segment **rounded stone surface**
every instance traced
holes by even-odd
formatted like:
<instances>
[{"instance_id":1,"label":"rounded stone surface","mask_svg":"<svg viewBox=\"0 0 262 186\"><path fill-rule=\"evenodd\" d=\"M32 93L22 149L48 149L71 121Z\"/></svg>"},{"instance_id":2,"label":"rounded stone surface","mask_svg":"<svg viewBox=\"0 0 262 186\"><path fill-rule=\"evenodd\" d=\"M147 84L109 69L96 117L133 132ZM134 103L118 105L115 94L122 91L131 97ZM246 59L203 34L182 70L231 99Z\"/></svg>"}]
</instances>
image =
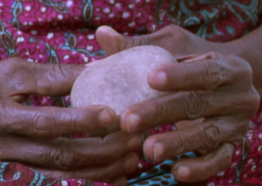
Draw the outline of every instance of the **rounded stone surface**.
<instances>
[{"instance_id":1,"label":"rounded stone surface","mask_svg":"<svg viewBox=\"0 0 262 186\"><path fill-rule=\"evenodd\" d=\"M165 50L159 47L153 46L140 46L125 50L101 60L88 64L86 69L79 76L75 82L71 93L72 107L81 107L89 105L105 105L110 107L115 110L116 114L120 115L128 106L166 94L165 92L156 91L149 86L147 81L147 77L150 71L154 68L161 65L171 63L177 63L176 59L169 53Z\"/></svg>"}]
</instances>

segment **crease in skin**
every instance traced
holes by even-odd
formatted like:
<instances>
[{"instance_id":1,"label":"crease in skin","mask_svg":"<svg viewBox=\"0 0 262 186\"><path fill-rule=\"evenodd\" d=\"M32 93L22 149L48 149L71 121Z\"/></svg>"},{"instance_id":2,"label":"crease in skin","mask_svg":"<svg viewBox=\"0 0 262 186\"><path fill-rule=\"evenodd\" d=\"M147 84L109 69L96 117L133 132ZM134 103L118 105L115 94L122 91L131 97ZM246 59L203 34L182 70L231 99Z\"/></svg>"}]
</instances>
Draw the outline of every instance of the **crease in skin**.
<instances>
[{"instance_id":1,"label":"crease in skin","mask_svg":"<svg viewBox=\"0 0 262 186\"><path fill-rule=\"evenodd\" d=\"M71 93L72 105L74 107L83 107L89 105L105 105L113 109L118 117L131 105L162 96L168 93L155 90L150 87L147 80L149 72L161 65L172 63L177 63L176 59L168 52L162 48L154 46L139 46L132 48L120 52L98 61L86 65L87 68L81 73L75 82ZM105 133L109 133L120 129L119 122L114 125L115 126L109 128ZM127 130L132 132L132 127L128 125ZM98 133L103 132L104 131L98 131Z\"/></svg>"},{"instance_id":2,"label":"crease in skin","mask_svg":"<svg viewBox=\"0 0 262 186\"><path fill-rule=\"evenodd\" d=\"M188 62L186 63L195 62L201 60L212 58L209 54L205 54L207 55L193 55L185 56L177 58L177 60L179 63L182 62Z\"/></svg>"}]
</instances>

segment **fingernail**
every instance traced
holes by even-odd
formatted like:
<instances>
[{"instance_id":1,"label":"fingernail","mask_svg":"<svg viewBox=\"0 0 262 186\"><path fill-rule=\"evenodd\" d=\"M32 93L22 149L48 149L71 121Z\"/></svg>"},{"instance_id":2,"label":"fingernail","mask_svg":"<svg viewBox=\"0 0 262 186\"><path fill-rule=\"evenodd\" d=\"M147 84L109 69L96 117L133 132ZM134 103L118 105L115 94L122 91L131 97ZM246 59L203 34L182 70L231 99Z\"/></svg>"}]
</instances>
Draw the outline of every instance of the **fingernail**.
<instances>
[{"instance_id":1,"label":"fingernail","mask_svg":"<svg viewBox=\"0 0 262 186\"><path fill-rule=\"evenodd\" d=\"M114 116L115 116L114 112L108 109L104 109L100 112L99 117L100 123L101 121L104 125L108 126L111 126L114 122Z\"/></svg>"},{"instance_id":2,"label":"fingernail","mask_svg":"<svg viewBox=\"0 0 262 186\"><path fill-rule=\"evenodd\" d=\"M154 161L158 161L161 160L161 156L163 153L164 149L162 144L158 143L154 143L153 147L154 149Z\"/></svg>"},{"instance_id":3,"label":"fingernail","mask_svg":"<svg viewBox=\"0 0 262 186\"><path fill-rule=\"evenodd\" d=\"M135 171L138 167L138 163L139 163L138 157L134 154L130 155L130 157L126 160L125 165L125 169L130 171L131 172Z\"/></svg>"},{"instance_id":4,"label":"fingernail","mask_svg":"<svg viewBox=\"0 0 262 186\"><path fill-rule=\"evenodd\" d=\"M178 166L178 167L175 174L175 178L183 178L181 179L189 177L190 173L190 171L188 167L182 166Z\"/></svg>"},{"instance_id":5,"label":"fingernail","mask_svg":"<svg viewBox=\"0 0 262 186\"><path fill-rule=\"evenodd\" d=\"M150 71L148 78L149 76L149 79L151 83L151 84L157 88L162 88L165 84L167 77L166 78L166 73L162 71L159 71L155 70L151 72Z\"/></svg>"},{"instance_id":6,"label":"fingernail","mask_svg":"<svg viewBox=\"0 0 262 186\"><path fill-rule=\"evenodd\" d=\"M111 32L109 33L113 34L119 35L119 33L115 31L115 30L108 26L103 26L99 28L101 29L99 30L103 30L105 32Z\"/></svg>"},{"instance_id":7,"label":"fingernail","mask_svg":"<svg viewBox=\"0 0 262 186\"><path fill-rule=\"evenodd\" d=\"M125 116L125 120L127 131L128 133L136 131L136 129L139 125L140 121L140 119L139 115L135 114L128 114Z\"/></svg>"}]
</instances>

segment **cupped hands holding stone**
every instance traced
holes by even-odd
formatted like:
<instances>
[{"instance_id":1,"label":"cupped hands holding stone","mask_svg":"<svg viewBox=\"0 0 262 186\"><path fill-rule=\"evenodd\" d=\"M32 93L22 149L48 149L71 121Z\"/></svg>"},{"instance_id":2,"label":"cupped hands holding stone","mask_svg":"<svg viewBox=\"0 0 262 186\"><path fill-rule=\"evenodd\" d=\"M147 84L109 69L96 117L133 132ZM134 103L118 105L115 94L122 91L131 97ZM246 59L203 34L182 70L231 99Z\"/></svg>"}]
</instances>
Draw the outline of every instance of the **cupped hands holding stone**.
<instances>
[{"instance_id":1,"label":"cupped hands holding stone","mask_svg":"<svg viewBox=\"0 0 262 186\"><path fill-rule=\"evenodd\" d=\"M151 136L147 138L143 146L144 152L148 159L155 161L160 161L166 159L171 158L189 151L198 151L202 153L202 156L194 158L180 160L175 163L172 168L172 173L179 181L188 182L202 181L230 166L232 156L236 147L245 135L248 129L251 116L256 112L259 102L259 95L253 84L253 73L250 64L244 59L234 54L228 55L232 49L237 49L226 44L209 42L177 26L171 25L151 34L140 36L128 37L121 35L108 27L100 27L96 33L97 39L104 50L110 55L112 55L126 49L142 45L153 45L163 48L173 55L179 63L163 64L151 70L147 76L147 80L150 87L155 90L167 92L169 94L138 103L130 106L123 111L120 117L120 126L122 130L128 133L133 133L149 129L164 124L176 123L177 129L176 131Z\"/></svg>"}]
</instances>

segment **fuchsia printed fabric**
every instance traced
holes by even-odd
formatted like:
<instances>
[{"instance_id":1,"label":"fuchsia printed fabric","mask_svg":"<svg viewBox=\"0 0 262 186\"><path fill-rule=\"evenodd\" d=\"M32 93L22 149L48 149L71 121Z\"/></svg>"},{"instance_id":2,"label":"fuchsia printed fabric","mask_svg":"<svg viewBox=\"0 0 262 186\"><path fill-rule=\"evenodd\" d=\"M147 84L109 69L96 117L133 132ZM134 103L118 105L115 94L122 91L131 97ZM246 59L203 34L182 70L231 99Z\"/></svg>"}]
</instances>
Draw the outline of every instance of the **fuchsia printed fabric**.
<instances>
[{"instance_id":1,"label":"fuchsia printed fabric","mask_svg":"<svg viewBox=\"0 0 262 186\"><path fill-rule=\"evenodd\" d=\"M262 7L260 0L176 0L0 0L0 60L16 56L35 63L75 63L79 64L88 63L106 57L105 53L97 43L94 34L97 27L103 25L109 25L122 34L131 36L150 33L170 24L177 24L187 29L205 39L213 41L226 42L240 37L257 27L260 23ZM262 185L262 109L260 109L252 121L254 128L249 131L246 137L239 146L233 158L232 166L223 172L210 178L204 185L212 186L219 185L242 185L247 184ZM92 185L99 186L111 184L93 182L88 180L76 179L56 179L45 177L30 168L18 163L0 162L0 185L24 185L75 186ZM49 97L32 95L30 100L23 104L38 106L46 106L53 105L66 107L70 105L70 97ZM156 165L144 162L142 159L136 174L151 170ZM152 134L174 130L173 126L165 126L152 130ZM135 184L140 185L160 185L151 180ZM182 184L161 181L162 185Z\"/></svg>"}]
</instances>

